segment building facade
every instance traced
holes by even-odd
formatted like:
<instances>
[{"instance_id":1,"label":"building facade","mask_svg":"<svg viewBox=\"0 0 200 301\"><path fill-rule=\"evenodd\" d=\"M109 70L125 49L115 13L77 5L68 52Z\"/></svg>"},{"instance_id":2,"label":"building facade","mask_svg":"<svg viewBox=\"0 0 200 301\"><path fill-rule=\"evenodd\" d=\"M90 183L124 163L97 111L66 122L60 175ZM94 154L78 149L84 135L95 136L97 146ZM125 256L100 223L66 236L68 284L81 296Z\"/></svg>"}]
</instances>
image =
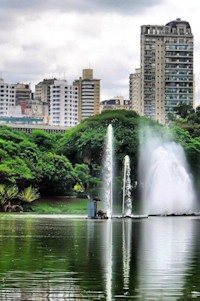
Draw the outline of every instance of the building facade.
<instances>
[{"instance_id":1,"label":"building facade","mask_svg":"<svg viewBox=\"0 0 200 301\"><path fill-rule=\"evenodd\" d=\"M56 80L53 82L55 83L50 86L50 117L49 124L55 126L71 127L77 125L78 123L78 87L72 85L68 85L66 80Z\"/></svg>"},{"instance_id":2,"label":"building facade","mask_svg":"<svg viewBox=\"0 0 200 301\"><path fill-rule=\"evenodd\" d=\"M26 106L25 111L25 115L32 116L30 117L35 117L44 118L44 121L47 122L48 122L49 116L49 105L40 101L36 100L33 100Z\"/></svg>"},{"instance_id":3,"label":"building facade","mask_svg":"<svg viewBox=\"0 0 200 301\"><path fill-rule=\"evenodd\" d=\"M131 104L132 109L140 115L142 115L142 110L141 93L141 78L140 69L138 68L139 69L135 69L135 73L131 74L130 73L129 80L129 96Z\"/></svg>"},{"instance_id":4,"label":"building facade","mask_svg":"<svg viewBox=\"0 0 200 301\"><path fill-rule=\"evenodd\" d=\"M131 104L130 100L123 100L125 99L121 96L117 96L112 99L105 100L100 103L100 112L107 110L131 110Z\"/></svg>"},{"instance_id":5,"label":"building facade","mask_svg":"<svg viewBox=\"0 0 200 301\"><path fill-rule=\"evenodd\" d=\"M11 107L14 108L15 104L16 96L16 92L15 85L10 84L6 83L5 83L3 79L0 79L0 116L9 116L10 112L11 111L12 111Z\"/></svg>"},{"instance_id":6,"label":"building facade","mask_svg":"<svg viewBox=\"0 0 200 301\"><path fill-rule=\"evenodd\" d=\"M53 85L56 78L53 79L44 79L36 85L35 86L35 99L41 102L50 104L50 86Z\"/></svg>"},{"instance_id":7,"label":"building facade","mask_svg":"<svg viewBox=\"0 0 200 301\"><path fill-rule=\"evenodd\" d=\"M179 18L164 25L141 25L141 96L142 114L155 119L162 123L167 123L169 118L170 114L174 114L175 107L179 104L186 104L194 106L194 86L193 63L193 36L190 25L187 21L183 21Z\"/></svg>"},{"instance_id":8,"label":"building facade","mask_svg":"<svg viewBox=\"0 0 200 301\"><path fill-rule=\"evenodd\" d=\"M15 83L16 93L16 105L22 105L26 104L30 101L32 97L32 93L31 89L30 84L18 83L16 85Z\"/></svg>"},{"instance_id":9,"label":"building facade","mask_svg":"<svg viewBox=\"0 0 200 301\"><path fill-rule=\"evenodd\" d=\"M91 69L83 69L83 73L79 80L75 80L73 83L74 86L78 88L78 96L79 94L78 103L78 120L79 122L84 119L90 116L92 116L96 114L99 114L100 106L100 80L98 79L94 79L93 76L93 70Z\"/></svg>"}]
</instances>

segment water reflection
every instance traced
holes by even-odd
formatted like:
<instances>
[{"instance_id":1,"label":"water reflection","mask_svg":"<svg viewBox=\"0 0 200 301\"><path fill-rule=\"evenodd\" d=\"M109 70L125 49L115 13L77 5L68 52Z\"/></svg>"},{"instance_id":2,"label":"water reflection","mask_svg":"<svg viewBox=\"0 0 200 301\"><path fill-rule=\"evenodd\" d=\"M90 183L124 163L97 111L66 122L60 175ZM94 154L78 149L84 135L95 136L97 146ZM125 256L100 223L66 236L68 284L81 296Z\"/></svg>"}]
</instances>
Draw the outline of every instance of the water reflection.
<instances>
[{"instance_id":1,"label":"water reflection","mask_svg":"<svg viewBox=\"0 0 200 301\"><path fill-rule=\"evenodd\" d=\"M103 243L105 247L102 256L105 276L104 276L106 295L106 300L108 301L112 300L112 286L113 278L112 280L113 258L113 223L111 219L108 219L107 221L103 223L103 227L102 236Z\"/></svg>"},{"instance_id":2,"label":"water reflection","mask_svg":"<svg viewBox=\"0 0 200 301\"><path fill-rule=\"evenodd\" d=\"M122 248L123 266L123 274L124 290L128 291L129 289L130 268L131 254L131 243L132 235L131 237L132 231L132 223L131 219L123 219L122 224L122 231L123 235L122 236Z\"/></svg>"},{"instance_id":3,"label":"water reflection","mask_svg":"<svg viewBox=\"0 0 200 301\"><path fill-rule=\"evenodd\" d=\"M123 219L95 220L48 217L36 218L16 218L3 215L1 219L0 228L0 300L35 300L39 301L70 300L139 300L188 300L194 296L200 296L199 271L200 246L199 242L200 218L150 218L141 220Z\"/></svg>"},{"instance_id":4,"label":"water reflection","mask_svg":"<svg viewBox=\"0 0 200 301\"><path fill-rule=\"evenodd\" d=\"M142 228L140 240L139 255L138 262L139 260L139 290L142 300L177 300L177 297L182 295L184 285L185 277L191 263L192 253L194 227L194 220L186 218L178 218L171 217L167 218L158 218L150 219L142 223Z\"/></svg>"}]
</instances>

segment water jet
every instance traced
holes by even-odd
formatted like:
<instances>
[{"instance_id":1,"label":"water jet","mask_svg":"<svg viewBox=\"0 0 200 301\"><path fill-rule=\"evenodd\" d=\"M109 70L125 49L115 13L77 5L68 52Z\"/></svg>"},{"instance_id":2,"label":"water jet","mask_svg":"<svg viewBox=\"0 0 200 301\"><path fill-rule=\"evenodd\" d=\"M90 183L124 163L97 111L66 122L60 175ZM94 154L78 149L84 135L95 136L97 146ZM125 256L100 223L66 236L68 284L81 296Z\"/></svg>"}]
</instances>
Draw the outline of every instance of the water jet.
<instances>
[{"instance_id":1,"label":"water jet","mask_svg":"<svg viewBox=\"0 0 200 301\"><path fill-rule=\"evenodd\" d=\"M113 155L114 157L113 142L113 128L111 124L109 124L108 128L107 126L107 131L105 139L104 149L103 164L102 172L103 180L103 186L102 197L103 201L104 201L106 214L108 218L112 218L113 214L113 182L114 164L114 160Z\"/></svg>"},{"instance_id":2,"label":"water jet","mask_svg":"<svg viewBox=\"0 0 200 301\"><path fill-rule=\"evenodd\" d=\"M141 141L140 154L140 184L142 191L142 197L143 211L149 215L163 215L161 216L170 215L188 215L194 213L195 210L196 200L193 184L192 177L190 173L182 146L167 138L163 133L161 134L157 131L155 131L148 129L143 132L143 137Z\"/></svg>"},{"instance_id":3,"label":"water jet","mask_svg":"<svg viewBox=\"0 0 200 301\"><path fill-rule=\"evenodd\" d=\"M126 155L124 159L124 170L123 187L123 195L122 212L122 217L131 216L132 212L132 203L131 194L132 188L130 175L131 173L130 163L130 159L128 155Z\"/></svg>"}]
</instances>

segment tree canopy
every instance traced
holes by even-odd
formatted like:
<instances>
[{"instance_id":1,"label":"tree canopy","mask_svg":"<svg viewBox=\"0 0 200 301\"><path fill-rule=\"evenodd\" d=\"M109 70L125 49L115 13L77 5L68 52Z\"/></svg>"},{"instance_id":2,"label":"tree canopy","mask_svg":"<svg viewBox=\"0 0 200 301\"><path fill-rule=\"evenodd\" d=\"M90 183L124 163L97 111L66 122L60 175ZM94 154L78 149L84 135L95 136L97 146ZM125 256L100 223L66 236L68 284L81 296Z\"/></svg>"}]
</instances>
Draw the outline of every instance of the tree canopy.
<instances>
[{"instance_id":1,"label":"tree canopy","mask_svg":"<svg viewBox=\"0 0 200 301\"><path fill-rule=\"evenodd\" d=\"M53 194L68 194L73 192L74 186L81 187L85 190L89 189L93 189L100 186L102 164L104 149L104 143L108 125L112 124L114 131L114 146L116 158L116 175L120 177L123 166L124 156L129 155L131 164L132 176L137 181L137 173L140 142L141 129L144 125L156 129L170 130L154 121L144 117L139 117L134 111L116 110L112 110L86 119L78 125L68 130L63 134L50 134L40 130L34 130L30 135L23 132L18 132L9 127L0 126L0 184L12 185L17 185L20 190L30 186L37 188L42 195ZM181 144L185 150L191 170L197 179L200 179L200 124L196 123L191 124L191 114L196 114L196 118L200 118L200 108L197 108L195 112L188 115L185 119L177 120L171 124L170 129L175 141Z\"/></svg>"}]
</instances>

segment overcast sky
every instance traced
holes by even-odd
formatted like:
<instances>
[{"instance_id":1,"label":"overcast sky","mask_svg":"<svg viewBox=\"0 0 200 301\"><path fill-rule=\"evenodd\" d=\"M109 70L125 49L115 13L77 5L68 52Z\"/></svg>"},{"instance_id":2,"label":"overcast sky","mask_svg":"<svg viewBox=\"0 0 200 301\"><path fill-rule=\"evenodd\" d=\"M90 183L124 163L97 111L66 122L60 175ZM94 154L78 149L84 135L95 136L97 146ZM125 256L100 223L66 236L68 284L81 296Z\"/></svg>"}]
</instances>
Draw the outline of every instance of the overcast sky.
<instances>
[{"instance_id":1,"label":"overcast sky","mask_svg":"<svg viewBox=\"0 0 200 301\"><path fill-rule=\"evenodd\" d=\"M199 30L200 26L200 0L87 0L0 0L0 72L5 81L11 83L23 82L30 83L33 91L35 85L44 78L50 78L55 77L68 80L69 84L82 75L82 69L91 67L94 71L94 77L101 80L101 100L119 95L129 98L129 74L140 66L140 26L146 24L158 24L163 25L172 20L180 18L189 22L194 35L195 49L194 70L196 78L196 103L200 105L200 35Z\"/></svg>"}]
</instances>

